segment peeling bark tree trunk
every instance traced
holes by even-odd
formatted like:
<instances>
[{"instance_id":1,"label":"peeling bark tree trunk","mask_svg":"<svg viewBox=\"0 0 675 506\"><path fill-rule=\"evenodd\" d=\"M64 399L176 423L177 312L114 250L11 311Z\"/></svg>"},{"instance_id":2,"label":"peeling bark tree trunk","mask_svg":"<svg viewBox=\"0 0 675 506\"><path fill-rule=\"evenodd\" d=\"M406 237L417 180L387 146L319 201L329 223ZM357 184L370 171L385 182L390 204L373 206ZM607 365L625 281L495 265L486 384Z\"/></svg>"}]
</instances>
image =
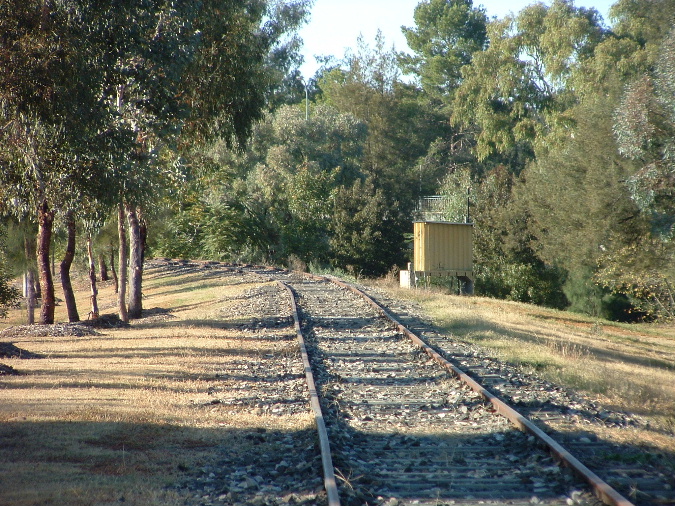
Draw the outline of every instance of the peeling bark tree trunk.
<instances>
[{"instance_id":1,"label":"peeling bark tree trunk","mask_svg":"<svg viewBox=\"0 0 675 506\"><path fill-rule=\"evenodd\" d=\"M72 210L66 213L67 241L66 250L62 261L60 265L60 277L64 294L64 298L67 309L68 317L70 322L77 322L80 320L70 277L70 270L75 254L76 231L75 221Z\"/></svg>"},{"instance_id":2,"label":"peeling bark tree trunk","mask_svg":"<svg viewBox=\"0 0 675 506\"><path fill-rule=\"evenodd\" d=\"M54 324L55 297L53 280L51 271L50 258L50 247L54 216L54 211L50 209L46 200L44 200L38 211L37 261L42 298L40 321L41 324Z\"/></svg>"},{"instance_id":3,"label":"peeling bark tree trunk","mask_svg":"<svg viewBox=\"0 0 675 506\"><path fill-rule=\"evenodd\" d=\"M111 271L113 279L115 286L115 293L117 294L119 291L119 286L118 277L115 268L115 254L113 246L111 242L110 247L110 257Z\"/></svg>"},{"instance_id":4,"label":"peeling bark tree trunk","mask_svg":"<svg viewBox=\"0 0 675 506\"><path fill-rule=\"evenodd\" d=\"M138 218L136 208L128 204L126 208L129 227L130 248L129 275L129 303L128 312L129 318L140 318L142 314L142 280L143 258L143 244L141 238L141 229Z\"/></svg>"},{"instance_id":5,"label":"peeling bark tree trunk","mask_svg":"<svg viewBox=\"0 0 675 506\"><path fill-rule=\"evenodd\" d=\"M119 316L122 321L128 322L128 316L126 302L127 263L127 246L124 209L122 204L118 204L118 224L119 246L119 287L118 296Z\"/></svg>"},{"instance_id":6,"label":"peeling bark tree trunk","mask_svg":"<svg viewBox=\"0 0 675 506\"><path fill-rule=\"evenodd\" d=\"M102 281L108 281L109 279L108 274L108 270L104 255L101 253L98 257L99 274L101 282Z\"/></svg>"},{"instance_id":7,"label":"peeling bark tree trunk","mask_svg":"<svg viewBox=\"0 0 675 506\"><path fill-rule=\"evenodd\" d=\"M92 320L98 318L99 314L97 299L98 292L96 282L96 268L93 251L92 238L90 234L88 237L87 245L89 264L89 275L91 290L91 304L92 310L90 314Z\"/></svg>"},{"instance_id":8,"label":"peeling bark tree trunk","mask_svg":"<svg viewBox=\"0 0 675 506\"><path fill-rule=\"evenodd\" d=\"M25 293L27 308L27 324L31 325L35 323L35 307L36 303L35 292L35 282L33 270L28 269L25 274ZM26 236L24 240L24 248L27 262L30 263L35 260L35 246L32 237Z\"/></svg>"},{"instance_id":9,"label":"peeling bark tree trunk","mask_svg":"<svg viewBox=\"0 0 675 506\"><path fill-rule=\"evenodd\" d=\"M36 301L34 287L34 275L32 271L28 270L26 273L27 279L26 291L27 311L27 324L31 325L35 323L35 311Z\"/></svg>"}]
</instances>

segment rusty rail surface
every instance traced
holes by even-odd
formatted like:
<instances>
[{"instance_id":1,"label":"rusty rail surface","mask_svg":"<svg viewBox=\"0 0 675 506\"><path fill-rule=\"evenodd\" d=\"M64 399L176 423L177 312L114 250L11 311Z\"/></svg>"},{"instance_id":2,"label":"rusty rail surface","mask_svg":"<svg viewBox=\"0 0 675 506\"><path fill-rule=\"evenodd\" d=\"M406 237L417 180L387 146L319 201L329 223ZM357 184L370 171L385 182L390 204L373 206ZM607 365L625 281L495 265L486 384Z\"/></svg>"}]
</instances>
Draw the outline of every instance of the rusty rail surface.
<instances>
[{"instance_id":1,"label":"rusty rail surface","mask_svg":"<svg viewBox=\"0 0 675 506\"><path fill-rule=\"evenodd\" d=\"M308 355L301 330L297 306L295 299L295 294L292 288L284 282L278 281L276 282L287 291L289 295L296 333L297 335L310 396L310 404L315 416L315 422L317 426L324 478L324 485L328 499L328 506L340 506L340 503L330 448L329 440L324 419L321 408L319 398L310 364Z\"/></svg>"}]
</instances>

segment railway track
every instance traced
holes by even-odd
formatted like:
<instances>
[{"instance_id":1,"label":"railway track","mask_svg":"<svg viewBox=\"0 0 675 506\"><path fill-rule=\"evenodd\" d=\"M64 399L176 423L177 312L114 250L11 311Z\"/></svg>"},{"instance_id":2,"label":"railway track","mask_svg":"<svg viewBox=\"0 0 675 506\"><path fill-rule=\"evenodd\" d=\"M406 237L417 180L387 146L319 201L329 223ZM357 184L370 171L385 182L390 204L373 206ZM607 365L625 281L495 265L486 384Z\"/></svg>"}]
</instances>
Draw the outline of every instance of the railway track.
<instances>
[{"instance_id":1,"label":"railway track","mask_svg":"<svg viewBox=\"0 0 675 506\"><path fill-rule=\"evenodd\" d=\"M361 298L328 281L305 280L291 284L300 308L303 335L308 347L327 423L341 496L345 504L433 505L496 502L515 504L591 504L596 501L587 486L568 470L560 467L538 438L519 430L482 396L441 368L399 329Z\"/></svg>"},{"instance_id":2,"label":"railway track","mask_svg":"<svg viewBox=\"0 0 675 506\"><path fill-rule=\"evenodd\" d=\"M650 506L675 504L672 473L668 475L668 466L631 466L605 458L613 452L626 450L610 441L600 441L582 429L594 416L601 424L600 415L579 416L590 411L592 406L551 385L513 373L507 366L485 358L477 350L438 334L383 294L374 294L387 309L431 344L424 352L401 325L384 317L381 309L349 290L325 279L254 267L234 269L243 276L265 282L276 281L288 287L300 313L296 328L305 350L305 371L313 379L312 404L319 412L316 424L327 429L321 438L323 471L329 505L437 506L455 504L567 505L604 503L616 506ZM471 377L479 380L534 421L525 420L500 405L488 391L474 389L458 379L452 365L444 369L437 362L443 357L471 372ZM541 441L551 434L623 494L619 495L591 472L583 480L575 466L586 467L553 442L554 448ZM287 314L275 294L276 307L269 309L273 315ZM569 460L561 467L560 456Z\"/></svg>"}]
</instances>

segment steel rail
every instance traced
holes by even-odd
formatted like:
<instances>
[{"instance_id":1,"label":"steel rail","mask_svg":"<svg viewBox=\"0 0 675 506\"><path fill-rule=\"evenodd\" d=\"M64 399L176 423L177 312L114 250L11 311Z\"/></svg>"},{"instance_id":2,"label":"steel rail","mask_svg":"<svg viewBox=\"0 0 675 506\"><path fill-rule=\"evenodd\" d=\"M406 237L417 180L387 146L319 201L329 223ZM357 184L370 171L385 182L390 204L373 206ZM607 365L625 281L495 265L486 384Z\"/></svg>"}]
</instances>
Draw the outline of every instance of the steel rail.
<instances>
[{"instance_id":1,"label":"steel rail","mask_svg":"<svg viewBox=\"0 0 675 506\"><path fill-rule=\"evenodd\" d=\"M301 329L297 306L295 299L295 293L291 287L285 283L277 280L277 283L284 288L288 292L290 299L295 328L300 349L307 383L309 388L310 404L314 414L319 439L324 479L324 486L327 494L328 502L328 506L340 506L340 502L332 460L329 440L325 423L320 404L319 398L309 360L307 351Z\"/></svg>"},{"instance_id":2,"label":"steel rail","mask_svg":"<svg viewBox=\"0 0 675 506\"><path fill-rule=\"evenodd\" d=\"M321 277L312 275L315 279L320 278L327 280L360 296L387 318L395 324L399 331L409 338L436 362L490 402L496 411L504 416L522 431L529 433L546 445L551 453L557 457L563 464L570 468L582 479L590 485L598 499L610 506L636 506L589 469L557 442L528 419L482 386L465 372L455 366L444 358L422 339L404 326L385 308L367 294L354 286L331 276L325 276Z\"/></svg>"}]
</instances>

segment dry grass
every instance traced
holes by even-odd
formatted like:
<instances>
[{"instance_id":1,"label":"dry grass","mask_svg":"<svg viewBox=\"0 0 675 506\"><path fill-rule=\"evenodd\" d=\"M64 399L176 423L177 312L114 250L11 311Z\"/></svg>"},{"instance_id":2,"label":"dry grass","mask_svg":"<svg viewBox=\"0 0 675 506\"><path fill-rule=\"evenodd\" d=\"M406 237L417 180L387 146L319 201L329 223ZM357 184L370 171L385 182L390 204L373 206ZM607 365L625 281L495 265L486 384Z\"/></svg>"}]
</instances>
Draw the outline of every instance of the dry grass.
<instances>
[{"instance_id":1,"label":"dry grass","mask_svg":"<svg viewBox=\"0 0 675 506\"><path fill-rule=\"evenodd\" d=\"M228 316L227 310L244 291L254 286L221 279L206 280L198 274L170 276L149 272L144 282L144 307L161 308L169 312L138 320L128 329L97 330L101 335L78 337L24 337L11 339L17 347L44 356L38 360L0 359L23 375L0 377L0 505L104 505L108 504L169 505L184 504L185 498L173 487L215 458L222 447L246 452L246 434L259 428L282 432L305 430L313 424L311 417L258 416L248 411L211 403L210 391L216 384L221 396L240 382L236 375L218 376L235 362L268 360L296 353L294 341L276 337L290 330L267 331L264 339L254 339L234 326L247 318ZM110 283L101 287L101 313L114 312L114 293ZM87 288L83 284L77 294L81 313L87 306ZM17 311L2 326L22 323L24 315ZM58 306L56 321L65 321L64 307Z\"/></svg>"},{"instance_id":2,"label":"dry grass","mask_svg":"<svg viewBox=\"0 0 675 506\"><path fill-rule=\"evenodd\" d=\"M179 276L148 272L144 286L144 307L164 310L137 321L128 329L99 330L100 335L79 337L24 337L11 340L18 347L44 356L40 359L0 359L24 375L0 377L0 505L102 505L123 503L154 506L183 504L186 498L171 486L192 475L225 448L248 452L246 435L260 428L281 433L305 430L312 426L312 418L258 415L222 404L212 405L210 391L216 385L222 397L240 395L241 376L221 373L244 361L255 363L296 354L295 345L283 335L293 329L263 330L254 335L238 330L236 324L248 321L248 316L227 311L252 284L240 284L240 280L209 278L198 272ZM672 326L620 325L527 305L480 298L462 298L438 293L389 289L396 297L416 300L442 331L483 346L504 360L522 365L547 378L600 399L606 408L634 412L649 420L652 428L636 431L614 431L602 437L675 451L675 330ZM101 313L114 312L114 294L110 283L101 288ZM80 311L86 313L88 294L84 283L77 292ZM22 323L25 315L15 310L0 328ZM57 306L57 321L66 321L65 308Z\"/></svg>"},{"instance_id":3,"label":"dry grass","mask_svg":"<svg viewBox=\"0 0 675 506\"><path fill-rule=\"evenodd\" d=\"M617 410L637 414L648 421L651 428L630 436L675 453L675 327L671 325L641 324L620 324L594 319L571 313L546 309L530 305L477 297L460 297L435 291L405 290L388 284L385 288L396 298L411 300L419 304L441 332L452 335L460 340L480 345L500 359L516 364L549 380L584 393L597 400L608 410Z\"/></svg>"}]
</instances>

